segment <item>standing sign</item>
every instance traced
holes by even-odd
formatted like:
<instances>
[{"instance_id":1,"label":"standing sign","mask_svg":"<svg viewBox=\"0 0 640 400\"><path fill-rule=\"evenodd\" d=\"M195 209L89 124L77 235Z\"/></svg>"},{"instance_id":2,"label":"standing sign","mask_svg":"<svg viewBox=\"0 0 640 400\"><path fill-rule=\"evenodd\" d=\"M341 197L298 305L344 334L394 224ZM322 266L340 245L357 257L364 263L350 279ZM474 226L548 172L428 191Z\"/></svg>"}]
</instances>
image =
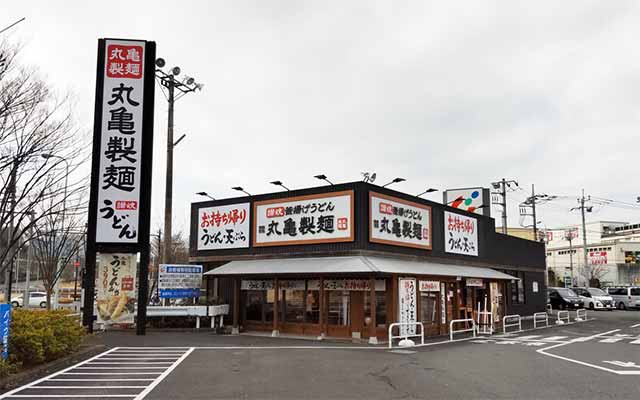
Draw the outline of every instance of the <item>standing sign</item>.
<instances>
[{"instance_id":1,"label":"standing sign","mask_svg":"<svg viewBox=\"0 0 640 400\"><path fill-rule=\"evenodd\" d=\"M303 244L341 242L353 241L354 237L353 198L353 190L346 191L295 197L283 199L254 202L254 218L252 235L253 245L257 247L262 246L294 245Z\"/></svg>"},{"instance_id":2,"label":"standing sign","mask_svg":"<svg viewBox=\"0 0 640 400\"><path fill-rule=\"evenodd\" d=\"M96 229L96 243L138 243L139 219L141 188L141 175L143 136L144 78L143 62L146 52L146 41L136 41L106 40L105 67L101 109L102 113L99 159L99 177L98 198L99 216Z\"/></svg>"},{"instance_id":3,"label":"standing sign","mask_svg":"<svg viewBox=\"0 0 640 400\"><path fill-rule=\"evenodd\" d=\"M202 208L198 210L199 219L197 245L197 250L214 250L236 248L249 248L249 235L250 203L243 203L241 204L235 204Z\"/></svg>"},{"instance_id":4,"label":"standing sign","mask_svg":"<svg viewBox=\"0 0 640 400\"><path fill-rule=\"evenodd\" d=\"M432 246L431 239L431 207L389 196L370 192L370 215L369 238L371 242L401 246L419 248L430 250Z\"/></svg>"},{"instance_id":5,"label":"standing sign","mask_svg":"<svg viewBox=\"0 0 640 400\"><path fill-rule=\"evenodd\" d=\"M137 257L136 254L101 254L98 266L98 285L96 289L96 300L98 311L98 322L106 324L130 324L134 323L136 284Z\"/></svg>"},{"instance_id":6,"label":"standing sign","mask_svg":"<svg viewBox=\"0 0 640 400\"><path fill-rule=\"evenodd\" d=\"M413 323L417 321L416 296L416 280L413 278L399 278L399 323ZM416 326L412 324L410 325L400 325L400 335L411 335L416 333Z\"/></svg>"},{"instance_id":7,"label":"standing sign","mask_svg":"<svg viewBox=\"0 0 640 400\"><path fill-rule=\"evenodd\" d=\"M200 265L171 265L161 264L159 267L158 285L160 298L193 298L200 297L200 289L202 285L202 277L203 267Z\"/></svg>"},{"instance_id":8,"label":"standing sign","mask_svg":"<svg viewBox=\"0 0 640 400\"><path fill-rule=\"evenodd\" d=\"M0 333L2 336L2 340L1 344L2 348L0 350L2 360L6 361L8 357L9 353L9 340L10 328L12 305L4 303L0 305Z\"/></svg>"},{"instance_id":9,"label":"standing sign","mask_svg":"<svg viewBox=\"0 0 640 400\"><path fill-rule=\"evenodd\" d=\"M473 256L478 256L478 230L477 219L475 218L445 211L444 214L444 230L445 252Z\"/></svg>"},{"instance_id":10,"label":"standing sign","mask_svg":"<svg viewBox=\"0 0 640 400\"><path fill-rule=\"evenodd\" d=\"M87 293L93 293L97 280L99 286L101 277L97 277L96 256L99 252L102 258L106 258L138 253L140 262L138 312L137 334L144 334L145 330L148 283L149 245L149 234L151 199L155 65L155 42L140 40L114 39L99 39L98 44L98 64L96 80L96 95L93 137L91 185L88 214L86 279L84 285ZM91 332L94 307L93 296L84 296L83 323ZM102 317L121 320L124 314L119 314L117 318L112 318L112 304L102 304ZM132 268L134 278L137 257L124 256L127 260L127 268ZM131 291L125 290L132 297L135 293L135 287ZM133 315L127 317L127 321L133 321Z\"/></svg>"}]
</instances>

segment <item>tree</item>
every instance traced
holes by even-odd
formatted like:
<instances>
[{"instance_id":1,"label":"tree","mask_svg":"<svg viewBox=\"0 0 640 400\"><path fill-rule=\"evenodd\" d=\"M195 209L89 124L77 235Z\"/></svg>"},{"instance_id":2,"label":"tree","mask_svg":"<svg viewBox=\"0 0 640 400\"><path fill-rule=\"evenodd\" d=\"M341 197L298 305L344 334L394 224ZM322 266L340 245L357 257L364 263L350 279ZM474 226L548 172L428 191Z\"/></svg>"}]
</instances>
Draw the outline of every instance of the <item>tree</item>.
<instances>
[{"instance_id":1,"label":"tree","mask_svg":"<svg viewBox=\"0 0 640 400\"><path fill-rule=\"evenodd\" d=\"M87 179L82 170L89 159L89 136L81 134L73 119L71 111L72 106L69 96L58 97L39 76L36 70L20 66L18 60L19 48L0 43L0 239L0 274L7 271L16 253L30 241L48 232L42 228L63 217L63 208L71 199L76 198L87 186ZM68 229L60 220L56 229ZM45 159L42 154L55 155Z\"/></svg>"}]
</instances>

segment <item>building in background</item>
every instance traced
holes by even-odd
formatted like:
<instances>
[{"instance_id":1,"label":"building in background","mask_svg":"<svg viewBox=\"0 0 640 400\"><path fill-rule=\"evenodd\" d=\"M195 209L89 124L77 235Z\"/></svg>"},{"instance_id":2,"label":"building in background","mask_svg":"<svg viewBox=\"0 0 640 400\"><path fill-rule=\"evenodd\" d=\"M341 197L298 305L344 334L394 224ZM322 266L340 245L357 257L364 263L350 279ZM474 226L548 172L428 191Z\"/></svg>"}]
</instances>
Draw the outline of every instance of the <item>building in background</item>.
<instances>
[{"instance_id":1,"label":"building in background","mask_svg":"<svg viewBox=\"0 0 640 400\"><path fill-rule=\"evenodd\" d=\"M640 285L640 224L630 224L626 222L612 221L599 221L586 224L588 276L584 264L584 250L581 225L574 225L558 229L545 230L547 267L549 272L549 285L560 285L565 281L565 277L570 277L574 285L582 286L586 284L587 278L601 286L626 285Z\"/></svg>"},{"instance_id":2,"label":"building in background","mask_svg":"<svg viewBox=\"0 0 640 400\"><path fill-rule=\"evenodd\" d=\"M507 230L507 235L513 236L528 240L534 240L534 232L532 228L508 227ZM544 238L544 233L540 230L538 230L539 241ZM497 233L502 233L502 228L500 227L495 229Z\"/></svg>"}]
</instances>

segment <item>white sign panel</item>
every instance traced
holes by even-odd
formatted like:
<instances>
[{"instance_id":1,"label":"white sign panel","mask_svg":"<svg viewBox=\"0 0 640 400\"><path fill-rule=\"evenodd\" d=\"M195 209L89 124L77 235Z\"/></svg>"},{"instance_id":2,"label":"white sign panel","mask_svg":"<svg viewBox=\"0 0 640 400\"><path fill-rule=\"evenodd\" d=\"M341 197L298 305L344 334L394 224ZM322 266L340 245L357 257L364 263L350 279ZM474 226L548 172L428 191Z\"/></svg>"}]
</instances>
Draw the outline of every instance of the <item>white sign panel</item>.
<instances>
[{"instance_id":1,"label":"white sign panel","mask_svg":"<svg viewBox=\"0 0 640 400\"><path fill-rule=\"evenodd\" d=\"M479 187L474 188L454 189L446 190L444 193L444 203L454 208L486 216L490 216L490 204L484 204L483 194L486 189Z\"/></svg>"},{"instance_id":2,"label":"white sign panel","mask_svg":"<svg viewBox=\"0 0 640 400\"><path fill-rule=\"evenodd\" d=\"M539 289L538 283L537 281L533 281L532 284L532 292L534 293L538 293Z\"/></svg>"},{"instance_id":3,"label":"white sign panel","mask_svg":"<svg viewBox=\"0 0 640 400\"><path fill-rule=\"evenodd\" d=\"M354 236L353 217L353 191L331 193L296 197L280 200L271 200L254 203L254 217L253 246L273 246L353 241Z\"/></svg>"},{"instance_id":4,"label":"white sign panel","mask_svg":"<svg viewBox=\"0 0 640 400\"><path fill-rule=\"evenodd\" d=\"M399 323L413 323L417 321L416 296L416 280L412 278L399 278ZM400 335L414 334L416 333L416 329L415 325L400 325Z\"/></svg>"},{"instance_id":5,"label":"white sign panel","mask_svg":"<svg viewBox=\"0 0 640 400\"><path fill-rule=\"evenodd\" d=\"M473 256L478 256L478 228L477 219L475 218L445 211L444 214L444 230L445 252Z\"/></svg>"},{"instance_id":6,"label":"white sign panel","mask_svg":"<svg viewBox=\"0 0 640 400\"><path fill-rule=\"evenodd\" d=\"M423 280L419 281L419 291L423 292L436 292L440 291L440 282L438 281L421 281Z\"/></svg>"},{"instance_id":7,"label":"white sign panel","mask_svg":"<svg viewBox=\"0 0 640 400\"><path fill-rule=\"evenodd\" d=\"M194 298L200 296L200 289L202 285L202 277L203 267L200 265L187 265L161 264L159 268L158 285L160 298Z\"/></svg>"},{"instance_id":8,"label":"white sign panel","mask_svg":"<svg viewBox=\"0 0 640 400\"><path fill-rule=\"evenodd\" d=\"M466 278L466 286L469 287L480 287L484 286L483 280L482 279L474 278Z\"/></svg>"},{"instance_id":9,"label":"white sign panel","mask_svg":"<svg viewBox=\"0 0 640 400\"><path fill-rule=\"evenodd\" d=\"M137 254L100 254L97 267L96 286L96 294L97 314L98 322L105 324L130 324L134 323L134 316L136 300L136 290Z\"/></svg>"},{"instance_id":10,"label":"white sign panel","mask_svg":"<svg viewBox=\"0 0 640 400\"><path fill-rule=\"evenodd\" d=\"M370 233L369 238L371 242L410 247L421 248L430 250L432 246L431 239L431 207L393 197L371 192L370 197Z\"/></svg>"},{"instance_id":11,"label":"white sign panel","mask_svg":"<svg viewBox=\"0 0 640 400\"><path fill-rule=\"evenodd\" d=\"M202 208L198 210L198 229L197 250L215 250L237 248L249 248L250 214L250 203L237 204L226 205Z\"/></svg>"},{"instance_id":12,"label":"white sign panel","mask_svg":"<svg viewBox=\"0 0 640 400\"><path fill-rule=\"evenodd\" d=\"M337 290L360 291L370 291L370 279L332 279L330 280L324 280L324 290ZM375 291L385 291L385 280L375 280Z\"/></svg>"},{"instance_id":13,"label":"white sign panel","mask_svg":"<svg viewBox=\"0 0 640 400\"><path fill-rule=\"evenodd\" d=\"M441 305L440 303L441 311L441 322L442 324L446 324L447 317L446 308L446 296L445 291L446 291L445 287L445 283L441 283L440 296L441 294L440 299Z\"/></svg>"},{"instance_id":14,"label":"white sign panel","mask_svg":"<svg viewBox=\"0 0 640 400\"><path fill-rule=\"evenodd\" d=\"M101 107L102 113L98 179L98 214L96 232L96 243L138 243L141 170L141 159L143 120L144 65L145 41L106 40L103 97Z\"/></svg>"}]
</instances>

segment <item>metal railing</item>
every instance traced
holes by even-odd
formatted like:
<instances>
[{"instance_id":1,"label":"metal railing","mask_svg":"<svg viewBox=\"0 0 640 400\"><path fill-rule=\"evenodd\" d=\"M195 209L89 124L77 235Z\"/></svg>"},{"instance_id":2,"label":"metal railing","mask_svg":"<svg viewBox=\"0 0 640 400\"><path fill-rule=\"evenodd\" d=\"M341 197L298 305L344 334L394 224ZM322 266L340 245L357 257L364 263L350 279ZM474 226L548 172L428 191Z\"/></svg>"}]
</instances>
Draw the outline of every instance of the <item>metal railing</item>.
<instances>
[{"instance_id":1,"label":"metal railing","mask_svg":"<svg viewBox=\"0 0 640 400\"><path fill-rule=\"evenodd\" d=\"M558 324L562 324L569 323L570 321L570 316L569 311L558 311L557 314L557 319L555 323Z\"/></svg>"},{"instance_id":2,"label":"metal railing","mask_svg":"<svg viewBox=\"0 0 640 400\"><path fill-rule=\"evenodd\" d=\"M421 344L424 345L424 326L422 322L410 322L408 323L393 323L389 325L388 332L388 347L392 348L394 339L407 339L410 337L421 337ZM406 329L404 334L402 333L402 329L399 329L399 335L395 337L392 333L394 327L402 327L405 326L409 327L411 326L415 327L420 326L420 333L410 333L410 329Z\"/></svg>"},{"instance_id":3,"label":"metal railing","mask_svg":"<svg viewBox=\"0 0 640 400\"><path fill-rule=\"evenodd\" d=\"M586 321L587 317L587 310L585 309L578 309L576 312L576 317L574 321L579 322Z\"/></svg>"},{"instance_id":4,"label":"metal railing","mask_svg":"<svg viewBox=\"0 0 640 400\"><path fill-rule=\"evenodd\" d=\"M508 315L504 316L502 321L503 329L503 333L507 333L507 328L509 327L513 327L517 326L518 327L518 331L516 332L522 332L521 316L516 314L512 315ZM517 322L514 322L507 324L507 320L516 320L517 318Z\"/></svg>"},{"instance_id":5,"label":"metal railing","mask_svg":"<svg viewBox=\"0 0 640 400\"><path fill-rule=\"evenodd\" d=\"M534 329L536 329L539 322L543 322L544 321L546 327L550 326L549 325L549 317L547 313L548 312L541 312L537 313L534 313L533 318Z\"/></svg>"},{"instance_id":6,"label":"metal railing","mask_svg":"<svg viewBox=\"0 0 640 400\"><path fill-rule=\"evenodd\" d=\"M470 318L472 319L459 319L451 320L449 325L450 341L452 341L454 333L472 332L473 333L473 337L476 337L476 329L477 331L476 325L474 319ZM467 328L458 330L453 330L453 327L454 323L464 323L462 322L466 323L470 322L471 324L471 328Z\"/></svg>"}]
</instances>

